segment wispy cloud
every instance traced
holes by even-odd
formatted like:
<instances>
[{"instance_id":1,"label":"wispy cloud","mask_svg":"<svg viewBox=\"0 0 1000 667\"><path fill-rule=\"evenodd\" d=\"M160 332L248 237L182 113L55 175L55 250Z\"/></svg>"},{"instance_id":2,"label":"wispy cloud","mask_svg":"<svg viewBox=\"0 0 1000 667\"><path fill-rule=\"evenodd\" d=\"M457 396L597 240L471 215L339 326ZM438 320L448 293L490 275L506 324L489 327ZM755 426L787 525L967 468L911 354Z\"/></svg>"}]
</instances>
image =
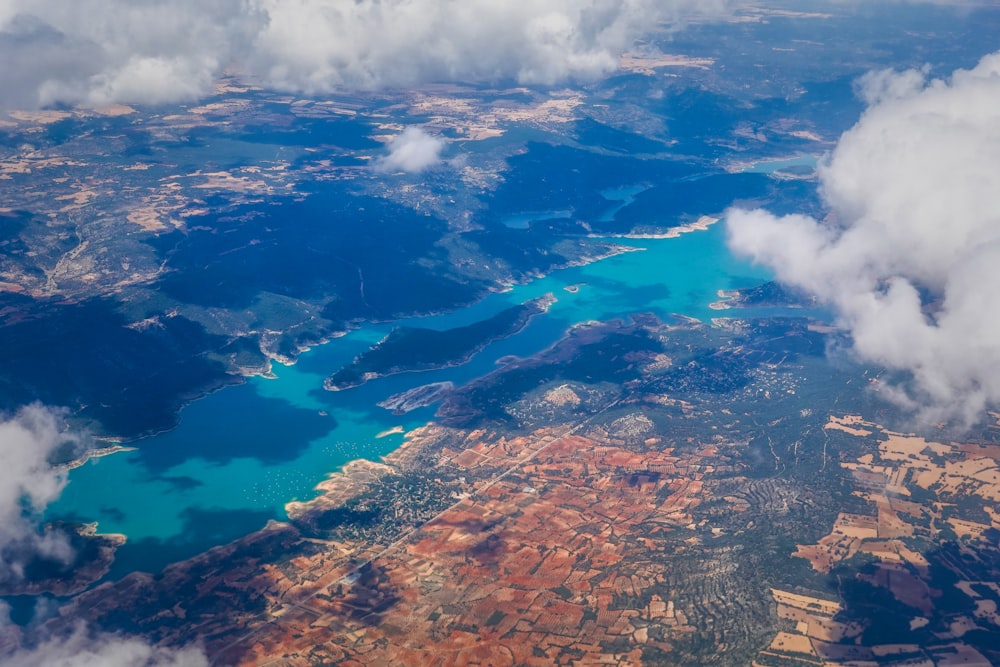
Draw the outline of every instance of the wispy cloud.
<instances>
[{"instance_id":1,"label":"wispy cloud","mask_svg":"<svg viewBox=\"0 0 1000 667\"><path fill-rule=\"evenodd\" d=\"M41 665L49 667L207 667L209 663L203 651L194 646L177 649L155 646L139 638L90 632L80 623L70 636L63 638L49 637L29 648L24 648L2 658L5 667L37 667Z\"/></svg>"},{"instance_id":2,"label":"wispy cloud","mask_svg":"<svg viewBox=\"0 0 1000 667\"><path fill-rule=\"evenodd\" d=\"M876 72L860 80L859 91L870 105L855 127L843 135L828 162L820 170L822 189L831 217L823 222L802 216L777 217L765 211L732 210L727 214L731 248L771 267L782 282L807 289L832 305L853 339L853 348L861 358L903 373L907 379L886 391L898 402L930 420L957 419L967 424L981 417L985 408L1000 402L1000 294L995 287L1000 284L1000 52L985 57L973 70L958 70L947 80L927 80L924 71Z\"/></svg>"}]
</instances>

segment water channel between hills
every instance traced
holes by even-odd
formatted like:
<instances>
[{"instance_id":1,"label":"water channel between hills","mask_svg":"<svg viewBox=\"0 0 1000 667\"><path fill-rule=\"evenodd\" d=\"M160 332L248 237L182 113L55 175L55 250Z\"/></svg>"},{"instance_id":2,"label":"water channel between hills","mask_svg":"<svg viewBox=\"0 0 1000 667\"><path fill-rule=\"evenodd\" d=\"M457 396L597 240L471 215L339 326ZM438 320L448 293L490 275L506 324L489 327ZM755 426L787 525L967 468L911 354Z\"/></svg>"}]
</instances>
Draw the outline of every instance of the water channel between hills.
<instances>
[{"instance_id":1,"label":"water channel between hills","mask_svg":"<svg viewBox=\"0 0 1000 667\"><path fill-rule=\"evenodd\" d=\"M572 324L649 312L666 318L675 313L706 321L723 314L708 308L719 290L756 285L768 278L764 270L732 257L726 246L724 224L666 239L624 239L619 242L639 249L583 266L559 270L543 278L490 296L473 306L448 314L366 326L303 354L294 366L274 365L275 379L253 377L245 384L224 389L185 406L176 429L136 442L137 451L93 459L70 473L70 482L59 501L50 507L46 517L98 523L100 532L125 533L129 542L120 549L110 576L116 577L137 569L151 571L262 527L268 518L283 518L287 501L314 497L314 486L354 457L377 459L400 445L403 435L376 436L397 426L409 431L432 418L434 408L419 409L401 417L375 405L386 397L431 382L450 381L460 385L495 369L498 360L508 355L527 356L551 346ZM461 367L389 376L340 393L322 390L323 380L400 324L445 330L485 319L510 306L551 292L557 299L547 313L536 317L517 335L492 343Z\"/></svg>"}]
</instances>

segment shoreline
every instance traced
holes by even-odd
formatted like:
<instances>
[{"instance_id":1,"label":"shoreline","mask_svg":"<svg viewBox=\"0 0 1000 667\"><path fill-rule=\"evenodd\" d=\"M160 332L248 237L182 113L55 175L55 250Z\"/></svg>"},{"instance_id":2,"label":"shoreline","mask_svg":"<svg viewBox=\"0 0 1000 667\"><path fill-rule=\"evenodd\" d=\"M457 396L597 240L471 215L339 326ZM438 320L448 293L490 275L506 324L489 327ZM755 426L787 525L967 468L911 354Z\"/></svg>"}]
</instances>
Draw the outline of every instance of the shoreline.
<instances>
[{"instance_id":1,"label":"shoreline","mask_svg":"<svg viewBox=\"0 0 1000 667\"><path fill-rule=\"evenodd\" d=\"M508 334L483 340L471 348L465 355L446 362L428 365L424 367L405 368L391 367L382 371L365 371L354 381L347 383L332 383L332 378L345 369L339 370L325 380L322 386L324 390L334 392L344 391L362 386L369 382L388 377L410 373L431 372L460 367L468 363L477 355L493 343L513 337L525 329L535 317L546 314L558 299L550 293L524 302L520 307L536 308L536 312L526 314L517 328ZM387 336L370 348L369 352L375 349L391 336L391 332ZM343 368L347 368L356 363L359 358L368 353L364 352L352 362Z\"/></svg>"},{"instance_id":2,"label":"shoreline","mask_svg":"<svg viewBox=\"0 0 1000 667\"><path fill-rule=\"evenodd\" d=\"M86 452L80 456L66 463L55 466L58 469L69 471L80 467L84 465L92 459L97 459L123 452L137 451L137 447L128 446L117 443L109 446L94 449ZM97 526L96 521L92 526Z\"/></svg>"},{"instance_id":3,"label":"shoreline","mask_svg":"<svg viewBox=\"0 0 1000 667\"><path fill-rule=\"evenodd\" d=\"M67 472L84 466L90 460L121 453L136 451L140 448L139 443L164 435L179 427L183 410L192 404L227 388L243 386L251 379L257 377L267 380L277 380L281 378L272 370L274 361L286 367L295 366L301 356L369 325L387 324L404 319L422 319L444 316L481 303L492 295L506 293L515 288L546 278L559 271L586 266L627 253L640 251L646 249L623 245L612 244L603 252L582 257L559 266L546 273L533 274L520 281L507 283L498 282L490 286L481 297L471 303L459 306L451 310L437 310L421 314L409 315L393 320L355 320L345 323L346 328L333 333L312 344L299 347L294 358L261 350L266 362L252 367L234 366L233 371L200 391L180 397L170 425L145 431L133 436L103 434L94 436L95 441L115 443L89 451L70 461L54 466ZM399 373L419 373L428 370L442 370L458 367L468 362L471 358L434 369L423 369ZM546 313L550 304L546 304L542 314ZM327 389L321 384L319 389Z\"/></svg>"},{"instance_id":4,"label":"shoreline","mask_svg":"<svg viewBox=\"0 0 1000 667\"><path fill-rule=\"evenodd\" d=\"M375 439L382 439L389 436L397 434L405 434L405 429L402 425L398 425L388 429L384 430L375 435Z\"/></svg>"},{"instance_id":5,"label":"shoreline","mask_svg":"<svg viewBox=\"0 0 1000 667\"><path fill-rule=\"evenodd\" d=\"M642 251L648 248L620 244L606 243L597 245L601 251L566 263L547 273L527 276L524 280L508 285L494 283L480 299L454 309L426 313L399 319L417 318L421 319L450 314L479 303L496 293L503 293L513 288L530 284L558 273L562 270L585 266L628 253ZM190 396L183 401L177 411L177 419L171 427L127 440L104 435L101 439L116 444L90 452L66 465L67 470L79 467L92 457L102 457L120 452L135 451L140 447L130 445L174 430L180 423L180 413L189 405L229 386L240 386L255 376L267 377L258 365L253 373L246 375L233 374L231 381L213 387L202 395ZM293 359L269 358L288 366L294 365L302 354L315 351L323 345L371 324L380 324L399 320L370 321L361 320L348 323L345 330L334 333L318 343L308 346ZM706 230L720 219L703 216L694 222L669 230L662 234L621 236L617 238L643 238L656 240L675 238L685 233ZM397 426L371 435L374 440L394 435L404 434L404 443L385 456L390 456L406 449L407 433ZM279 503L287 509L288 502L308 503L323 495L322 480L301 500L290 500ZM328 477L339 473L369 459L359 456L324 472ZM573 337L586 331L593 321L575 322L564 334ZM448 364L444 368L461 366L464 362ZM579 237L584 243L588 238L600 239L596 237ZM579 288L582 283L575 283L569 286ZM558 339L545 349L557 344ZM430 420L424 427L434 422ZM415 369L414 373L423 372ZM380 455L379 460L386 458Z\"/></svg>"},{"instance_id":6,"label":"shoreline","mask_svg":"<svg viewBox=\"0 0 1000 667\"><path fill-rule=\"evenodd\" d=\"M713 225L719 222L722 218L707 215L700 217L693 222L670 228L664 232L652 233L599 234L590 234L586 238L601 239L612 239L616 238L620 239L641 240L659 240L676 238L683 234L699 231L706 231Z\"/></svg>"},{"instance_id":7,"label":"shoreline","mask_svg":"<svg viewBox=\"0 0 1000 667\"><path fill-rule=\"evenodd\" d=\"M347 321L347 328L333 333L310 345L299 347L297 354L293 357L261 351L266 358L266 363L253 367L234 366L234 371L219 380L232 379L206 386L202 391L181 398L172 414L174 418L169 426L151 429L132 436L109 433L93 436L96 441L117 443L112 446L94 449L98 454L88 454L58 466L68 469L80 468L91 457L98 458L122 452L135 451L139 447L130 445L169 433L179 426L181 412L190 405L228 388L242 386L255 376L269 381L280 379L273 371L274 361L286 367L295 366L302 354L306 354L361 329L366 325L388 324L399 320L371 320ZM425 313L405 316L398 319L422 319L444 316L478 304L493 295L509 292L516 286L526 285L549 276L549 274L534 275L523 281L511 283L499 283L490 287L483 296L473 302L451 310L437 310ZM552 272L589 265L619 255L644 249L625 246L615 246L614 251L567 263L556 268ZM451 368L462 364L452 364L436 370Z\"/></svg>"},{"instance_id":8,"label":"shoreline","mask_svg":"<svg viewBox=\"0 0 1000 667\"><path fill-rule=\"evenodd\" d=\"M732 309L733 307L733 303L739 294L739 290L729 290L719 289L716 294L719 300L709 304L708 308L718 311Z\"/></svg>"}]
</instances>

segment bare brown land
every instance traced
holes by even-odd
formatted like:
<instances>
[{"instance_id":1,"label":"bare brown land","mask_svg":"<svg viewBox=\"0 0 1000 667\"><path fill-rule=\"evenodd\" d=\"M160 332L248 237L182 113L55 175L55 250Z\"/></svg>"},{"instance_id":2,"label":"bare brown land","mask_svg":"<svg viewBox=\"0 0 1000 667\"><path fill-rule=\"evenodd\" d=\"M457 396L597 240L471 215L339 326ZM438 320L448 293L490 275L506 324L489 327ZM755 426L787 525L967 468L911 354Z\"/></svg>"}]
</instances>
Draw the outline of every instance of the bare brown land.
<instances>
[{"instance_id":1,"label":"bare brown land","mask_svg":"<svg viewBox=\"0 0 1000 667\"><path fill-rule=\"evenodd\" d=\"M452 458L450 465L472 470L481 466L513 465L509 474L487 481L404 540L321 590L305 602L275 610L273 622L245 640L253 651L241 656L241 664L262 664L277 653L299 656L285 664L312 664L319 659L345 664L476 664L543 665L564 662L581 655L580 664L640 664L641 647L651 642L670 650L669 635L692 632L683 613L675 610L674 602L654 594L644 608L622 608L614 603L621 595L638 596L668 575L655 556L663 547L654 540L636 538L654 525L661 534L692 522L687 509L701 503L702 477L714 469L705 460L719 460L718 448L710 445L696 455L679 458L669 450L641 456L611 445L608 440L540 433L530 438L484 440ZM603 647L616 640L623 649L610 656ZM651 623L660 628L660 639L648 635Z\"/></svg>"},{"instance_id":2,"label":"bare brown land","mask_svg":"<svg viewBox=\"0 0 1000 667\"><path fill-rule=\"evenodd\" d=\"M471 481L456 488L451 506L391 544L301 539L279 524L239 542L167 569L159 587L185 589L193 580L204 582L165 614L178 620L225 587L233 598L256 601L244 616L210 615L197 627L219 664L412 664L640 664L641 650L649 644L670 651L673 639L695 630L674 600L648 592L671 576L660 556L666 536L693 523L690 511L703 501L704 478L729 459L714 443L681 455L669 447L644 453L631 452L601 429L593 428L584 436L543 428L526 437L509 438L499 432L458 432L432 425L410 434L406 444L382 463L356 462L324 484L319 500L288 507L293 518L335 508L379 484L444 438L462 447L440 449L439 467L464 473ZM141 610L149 590L142 577L133 577L77 598L77 609L95 617L118 607ZM293 555L283 566L235 554L291 547ZM161 630L167 643L189 637L193 627L185 623ZM224 576L197 576L204 569L226 568ZM643 605L621 604L624 599L646 599Z\"/></svg>"},{"instance_id":3,"label":"bare brown land","mask_svg":"<svg viewBox=\"0 0 1000 667\"><path fill-rule=\"evenodd\" d=\"M47 628L65 632L78 618L178 645L198 636L217 665L485 665L614 664L827 665L916 660L915 664L988 664L996 655L989 643L998 626L1000 558L995 557L997 437L956 444L892 431L853 413L817 413L801 397L818 390L833 404L851 395L863 372L833 381L828 365L770 349L776 336L814 335L808 325L791 321L782 329L738 321L719 331L688 324L669 326L647 319L576 327L565 339L536 356L511 362L460 389L449 387L439 420L408 433L401 447L380 462L356 461L321 484L316 500L287 506L289 520L151 575L135 574L78 595ZM584 381L599 363L601 381Z\"/></svg>"}]
</instances>

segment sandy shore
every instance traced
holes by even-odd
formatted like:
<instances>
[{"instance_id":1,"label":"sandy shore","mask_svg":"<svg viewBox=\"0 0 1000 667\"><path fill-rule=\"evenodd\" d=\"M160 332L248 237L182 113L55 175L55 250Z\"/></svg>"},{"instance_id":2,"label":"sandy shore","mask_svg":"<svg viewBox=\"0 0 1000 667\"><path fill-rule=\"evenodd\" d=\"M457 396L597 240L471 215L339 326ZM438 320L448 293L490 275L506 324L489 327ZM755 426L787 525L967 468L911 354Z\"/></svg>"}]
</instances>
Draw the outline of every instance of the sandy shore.
<instances>
[{"instance_id":1,"label":"sandy shore","mask_svg":"<svg viewBox=\"0 0 1000 667\"><path fill-rule=\"evenodd\" d=\"M735 290L720 290L716 291L720 301L710 303L708 307L713 310L726 310L731 308L733 299L740 293Z\"/></svg>"},{"instance_id":2,"label":"sandy shore","mask_svg":"<svg viewBox=\"0 0 1000 667\"><path fill-rule=\"evenodd\" d=\"M76 459L60 466L67 470L71 470L81 467L90 460L103 457L122 452L136 451L136 447L132 447L116 444L111 446L88 451Z\"/></svg>"},{"instance_id":3,"label":"sandy shore","mask_svg":"<svg viewBox=\"0 0 1000 667\"><path fill-rule=\"evenodd\" d=\"M588 235L588 238L611 238L634 239L665 239L676 238L683 234L698 231L705 231L712 225L716 224L721 219L710 216L702 216L695 221L684 225L671 228L661 233L656 233L642 234L638 233L618 234L594 234Z\"/></svg>"}]
</instances>

